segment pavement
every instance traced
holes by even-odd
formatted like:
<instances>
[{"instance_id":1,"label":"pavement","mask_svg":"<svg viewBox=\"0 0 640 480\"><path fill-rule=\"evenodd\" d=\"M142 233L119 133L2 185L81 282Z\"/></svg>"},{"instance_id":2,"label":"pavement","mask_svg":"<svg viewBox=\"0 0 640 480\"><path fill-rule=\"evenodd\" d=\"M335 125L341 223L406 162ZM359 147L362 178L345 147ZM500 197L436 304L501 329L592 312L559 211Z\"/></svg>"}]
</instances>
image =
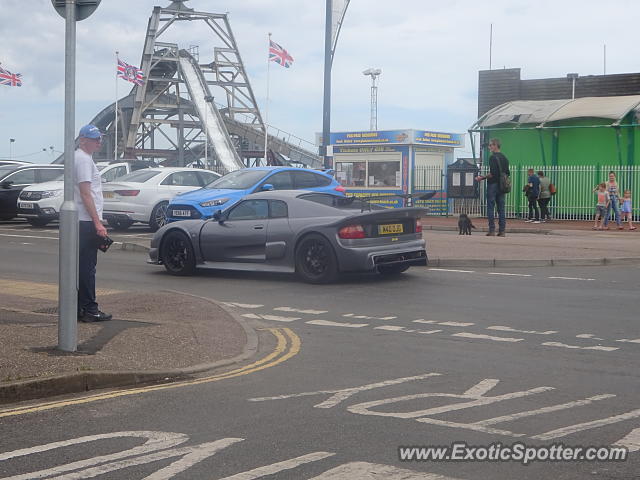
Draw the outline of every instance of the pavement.
<instances>
[{"instance_id":1,"label":"pavement","mask_svg":"<svg viewBox=\"0 0 640 480\"><path fill-rule=\"evenodd\" d=\"M57 285L0 279L0 338L4 338L0 352L0 404L104 388L173 381L237 364L255 355L258 350L258 334L230 310L212 300L171 291L145 292L107 290L97 291L101 308L115 316L111 322L78 324L78 352L67 353L57 350ZM517 220L508 220L506 237L486 237L486 219L472 219L476 227L471 236L459 236L457 230L457 217L427 217L422 221L431 267L509 267L627 265L640 264L640 232L627 230L591 231L592 222L558 221L541 224L532 224ZM115 244L115 248L143 253L148 250L148 237L123 238Z\"/></svg>"}]
</instances>

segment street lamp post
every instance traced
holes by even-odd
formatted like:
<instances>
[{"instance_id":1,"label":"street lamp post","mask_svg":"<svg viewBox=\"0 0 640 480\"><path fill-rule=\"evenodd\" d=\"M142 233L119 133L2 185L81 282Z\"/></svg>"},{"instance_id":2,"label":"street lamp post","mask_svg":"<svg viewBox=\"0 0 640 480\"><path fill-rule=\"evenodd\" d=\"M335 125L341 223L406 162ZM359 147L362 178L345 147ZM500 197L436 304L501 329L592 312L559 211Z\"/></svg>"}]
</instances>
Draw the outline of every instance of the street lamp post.
<instances>
[{"instance_id":1,"label":"street lamp post","mask_svg":"<svg viewBox=\"0 0 640 480\"><path fill-rule=\"evenodd\" d=\"M569 73L566 77L572 81L572 99L575 99L575 91L576 81L579 76L579 74L577 73Z\"/></svg>"},{"instance_id":2,"label":"street lamp post","mask_svg":"<svg viewBox=\"0 0 640 480\"><path fill-rule=\"evenodd\" d=\"M371 102L370 125L370 131L377 131L377 90L376 81L377 77L381 74L382 70L380 69L369 68L363 71L364 76L370 76L372 80L371 93Z\"/></svg>"},{"instance_id":3,"label":"street lamp post","mask_svg":"<svg viewBox=\"0 0 640 480\"><path fill-rule=\"evenodd\" d=\"M14 138L10 138L9 141L9 159L12 160L12 146L15 141L15 139Z\"/></svg>"}]
</instances>

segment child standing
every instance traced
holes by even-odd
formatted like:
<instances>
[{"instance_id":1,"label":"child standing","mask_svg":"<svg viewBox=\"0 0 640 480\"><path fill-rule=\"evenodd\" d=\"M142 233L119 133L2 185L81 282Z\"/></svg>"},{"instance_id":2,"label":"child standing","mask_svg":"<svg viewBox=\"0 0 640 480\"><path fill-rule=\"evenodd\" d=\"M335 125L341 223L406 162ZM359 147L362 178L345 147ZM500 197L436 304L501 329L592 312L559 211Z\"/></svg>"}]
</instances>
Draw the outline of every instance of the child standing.
<instances>
[{"instance_id":1,"label":"child standing","mask_svg":"<svg viewBox=\"0 0 640 480\"><path fill-rule=\"evenodd\" d=\"M631 190L625 190L624 193L623 198L621 198L622 208L621 206L622 217L622 221L627 221L629 225L629 230L636 230L632 223L632 211Z\"/></svg>"},{"instance_id":2,"label":"child standing","mask_svg":"<svg viewBox=\"0 0 640 480\"><path fill-rule=\"evenodd\" d=\"M601 182L592 192L597 193L597 203L596 207L594 225L592 228L594 230L603 230L603 225L607 215L608 208L610 203L610 196L607 190L607 186L605 182Z\"/></svg>"}]
</instances>

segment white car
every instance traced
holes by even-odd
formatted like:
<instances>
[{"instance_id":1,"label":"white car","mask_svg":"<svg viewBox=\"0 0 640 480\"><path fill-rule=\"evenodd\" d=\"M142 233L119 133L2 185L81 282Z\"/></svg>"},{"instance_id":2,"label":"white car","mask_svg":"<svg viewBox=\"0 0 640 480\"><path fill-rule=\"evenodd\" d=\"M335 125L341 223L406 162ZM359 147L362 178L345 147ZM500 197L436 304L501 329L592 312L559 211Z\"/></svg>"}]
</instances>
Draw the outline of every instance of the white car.
<instances>
[{"instance_id":1,"label":"white car","mask_svg":"<svg viewBox=\"0 0 640 480\"><path fill-rule=\"evenodd\" d=\"M217 173L211 171L191 168L149 168L131 173L103 187L104 206L103 211L103 217L114 229L125 230L135 222L147 223L152 231L156 231L166 223L166 209L169 203L175 196L201 188L220 177Z\"/></svg>"},{"instance_id":2,"label":"white car","mask_svg":"<svg viewBox=\"0 0 640 480\"><path fill-rule=\"evenodd\" d=\"M59 214L64 198L64 191L63 172L60 176L52 181L35 184L24 188L20 193L18 199L18 216L25 219L32 225L38 227L42 227L59 218ZM100 172L103 183L109 182L132 171L128 163L115 163L111 164L102 162L97 164L97 167Z\"/></svg>"}]
</instances>

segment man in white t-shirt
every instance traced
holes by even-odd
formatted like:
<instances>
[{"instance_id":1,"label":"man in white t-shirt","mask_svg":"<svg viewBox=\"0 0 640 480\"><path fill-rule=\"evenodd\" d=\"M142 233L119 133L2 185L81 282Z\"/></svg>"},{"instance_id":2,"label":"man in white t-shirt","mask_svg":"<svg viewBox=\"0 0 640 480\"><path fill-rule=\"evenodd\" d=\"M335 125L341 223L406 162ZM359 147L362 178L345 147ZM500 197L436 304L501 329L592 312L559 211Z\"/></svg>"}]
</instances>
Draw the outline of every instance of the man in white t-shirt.
<instances>
[{"instance_id":1,"label":"man in white t-shirt","mask_svg":"<svg viewBox=\"0 0 640 480\"><path fill-rule=\"evenodd\" d=\"M101 177L92 157L94 153L100 150L101 146L102 135L99 129L93 125L86 125L79 131L79 147L75 152L75 179L74 186L75 190L74 199L78 210L79 222L78 319L84 322L94 322L111 320L112 316L100 311L96 302L95 281L99 237L107 237L107 232L102 222L103 199Z\"/></svg>"}]
</instances>

